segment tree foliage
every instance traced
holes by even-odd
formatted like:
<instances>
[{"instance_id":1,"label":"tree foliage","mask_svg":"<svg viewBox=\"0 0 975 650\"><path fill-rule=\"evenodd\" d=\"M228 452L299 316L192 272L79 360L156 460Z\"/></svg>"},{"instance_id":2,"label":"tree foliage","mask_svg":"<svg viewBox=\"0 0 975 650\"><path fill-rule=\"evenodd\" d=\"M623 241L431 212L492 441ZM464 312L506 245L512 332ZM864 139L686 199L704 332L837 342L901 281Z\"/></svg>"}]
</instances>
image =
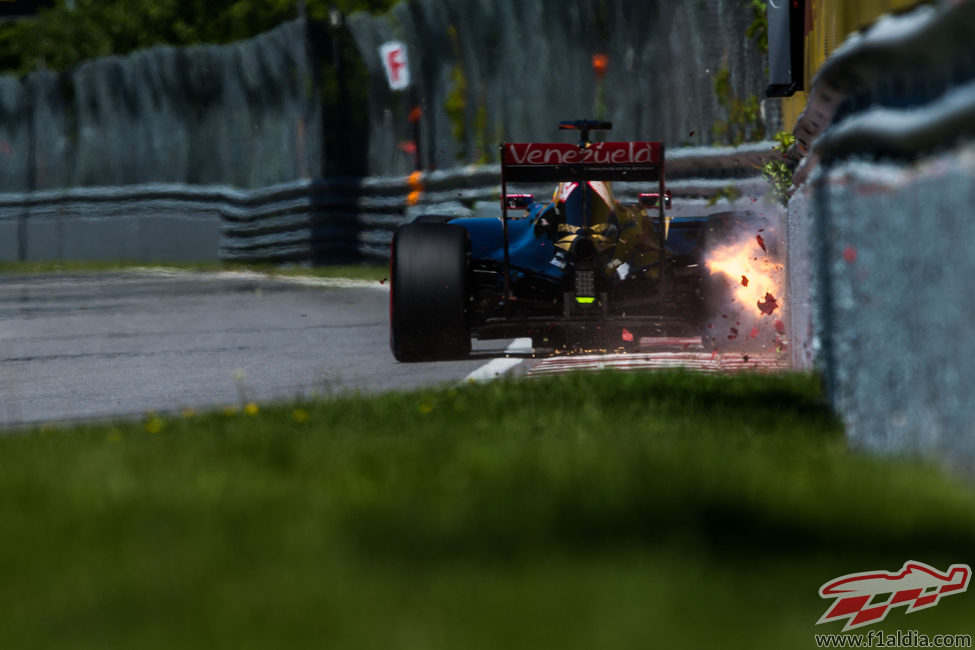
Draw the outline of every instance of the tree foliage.
<instances>
[{"instance_id":1,"label":"tree foliage","mask_svg":"<svg viewBox=\"0 0 975 650\"><path fill-rule=\"evenodd\" d=\"M749 5L752 15L752 22L746 30L746 37L753 41L760 52L764 55L768 55L768 26L766 4L766 0L751 0Z\"/></svg>"},{"instance_id":2,"label":"tree foliage","mask_svg":"<svg viewBox=\"0 0 975 650\"><path fill-rule=\"evenodd\" d=\"M127 53L137 49L163 44L186 45L205 43L226 43L251 37L297 15L297 0L72 0L59 0L54 7L41 11L35 18L0 24L0 71L22 73L44 68L62 70L90 58ZM345 13L388 10L397 0L305 0L307 14L313 19L327 20L332 8Z\"/></svg>"},{"instance_id":3,"label":"tree foliage","mask_svg":"<svg viewBox=\"0 0 975 650\"><path fill-rule=\"evenodd\" d=\"M777 150L781 155L781 159L777 160L766 161L761 168L761 172L771 186L774 198L783 205L787 204L790 197L794 168L794 161L789 156L790 149L794 146L796 139L792 132L780 131L772 137L778 143Z\"/></svg>"},{"instance_id":4,"label":"tree foliage","mask_svg":"<svg viewBox=\"0 0 975 650\"><path fill-rule=\"evenodd\" d=\"M715 75L714 92L720 108L725 117L717 119L712 126L712 134L716 143L723 143L736 146L749 141L761 141L765 136L765 126L758 97L752 94L742 98L735 93L731 81L731 70L724 64Z\"/></svg>"}]
</instances>

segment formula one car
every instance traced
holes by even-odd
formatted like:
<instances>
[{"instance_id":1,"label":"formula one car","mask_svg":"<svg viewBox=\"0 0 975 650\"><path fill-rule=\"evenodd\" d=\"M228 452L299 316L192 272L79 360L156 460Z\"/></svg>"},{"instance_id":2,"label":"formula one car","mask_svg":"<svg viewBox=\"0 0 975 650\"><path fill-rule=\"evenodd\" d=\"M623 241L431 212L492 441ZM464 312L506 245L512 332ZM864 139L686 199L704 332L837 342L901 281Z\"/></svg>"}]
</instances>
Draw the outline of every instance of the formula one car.
<instances>
[{"instance_id":1,"label":"formula one car","mask_svg":"<svg viewBox=\"0 0 975 650\"><path fill-rule=\"evenodd\" d=\"M556 349L616 348L643 335L698 333L703 316L701 255L705 218L669 219L664 212L671 202L664 183L664 145L658 142L591 142L591 130L612 128L605 122L579 121L561 123L559 128L581 130L580 143L504 143L501 147L502 217L456 218L426 215L396 229L391 250L391 347L396 360L409 361L460 358L470 354L472 336L479 339L531 337L535 348ZM551 199L542 203L525 194L507 194L511 183L556 183ZM631 205L616 200L613 182L650 185Z\"/></svg>"}]
</instances>

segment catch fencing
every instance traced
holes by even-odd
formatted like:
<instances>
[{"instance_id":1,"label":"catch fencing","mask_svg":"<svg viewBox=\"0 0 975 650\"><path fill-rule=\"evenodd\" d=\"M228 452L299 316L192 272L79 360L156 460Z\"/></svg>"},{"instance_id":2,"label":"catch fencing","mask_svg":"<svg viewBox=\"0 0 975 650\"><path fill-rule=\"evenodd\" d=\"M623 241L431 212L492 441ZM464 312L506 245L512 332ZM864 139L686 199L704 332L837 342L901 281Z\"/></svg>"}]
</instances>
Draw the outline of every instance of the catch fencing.
<instances>
[{"instance_id":1,"label":"catch fencing","mask_svg":"<svg viewBox=\"0 0 975 650\"><path fill-rule=\"evenodd\" d=\"M775 103L765 106L765 122L749 126L750 132L718 134L712 127L729 116L713 92L718 79L736 99L757 95L763 86L761 54L743 35L750 21L739 0L630 3L626 0L586 0L567 7L555 0L527 4L513 0L419 0L400 3L386 15L353 14L329 25L293 20L248 41L220 46L154 47L125 56L91 60L65 72L39 71L22 78L0 77L0 260L79 259L287 261L321 263L384 258L393 227L420 211L497 215L499 170L493 162L498 141L562 139L554 127L558 120L598 115L616 122L613 140L662 140L669 144L668 171L679 196L710 196L730 185L761 187L757 169L769 147L761 155L673 149L735 136L762 137L777 130ZM407 43L414 86L406 93L390 92L378 58L378 44L393 37ZM425 171L422 192L405 180L418 159ZM421 106L418 143L406 117L415 102ZM605 55L606 67L599 73L592 66L594 54Z\"/></svg>"},{"instance_id":2,"label":"catch fencing","mask_svg":"<svg viewBox=\"0 0 975 650\"><path fill-rule=\"evenodd\" d=\"M567 7L559 0L410 0L379 16L360 12L328 24L302 20L287 22L255 38L227 45L164 46L88 61L66 71L41 70L22 77L0 76L0 192L37 192L51 189L168 183L257 189L301 180L337 176L404 176L414 170L418 158L425 171L497 162L496 142L557 139L556 122L589 116L614 120L617 140L662 140L673 146L711 145L720 142L760 139L777 131L776 103L766 104L763 119L731 131L712 128L731 118L714 88L728 88L724 101L757 97L764 84L761 52L743 36L750 21L739 0L675 1L582 0ZM394 38L407 44L413 85L407 92L391 92L377 54L381 43ZM417 121L418 143L408 115L421 107ZM592 65L596 54L607 64L598 71Z\"/></svg>"},{"instance_id":3,"label":"catch fencing","mask_svg":"<svg viewBox=\"0 0 975 650\"><path fill-rule=\"evenodd\" d=\"M422 106L419 149L424 169L444 169L477 162L498 163L495 142L561 139L555 125L561 120L597 117L614 123L613 140L663 140L670 146L708 146L725 142L769 137L779 130L778 100L764 102L763 119L721 130L729 121L728 101L758 100L767 83L763 55L755 41L745 36L754 17L743 0L573 0L413 0L399 3L386 15L353 14L347 21L369 74L368 99L361 108L369 113L367 142L370 174L379 175L408 174L413 168L413 154L401 146L414 138L407 116L413 103ZM413 89L405 93L389 91L379 54L380 44L395 39L407 45ZM603 66L594 66L594 55L602 55ZM727 87L728 97L715 91Z\"/></svg>"},{"instance_id":4,"label":"catch fencing","mask_svg":"<svg viewBox=\"0 0 975 650\"><path fill-rule=\"evenodd\" d=\"M319 88L319 61L310 48L307 23L293 20L248 41L223 46L155 47L124 56L95 59L63 72L37 71L22 78L0 76L0 191L16 193L83 187L113 187L151 182L202 185L227 185L251 189L322 175L322 104Z\"/></svg>"}]
</instances>

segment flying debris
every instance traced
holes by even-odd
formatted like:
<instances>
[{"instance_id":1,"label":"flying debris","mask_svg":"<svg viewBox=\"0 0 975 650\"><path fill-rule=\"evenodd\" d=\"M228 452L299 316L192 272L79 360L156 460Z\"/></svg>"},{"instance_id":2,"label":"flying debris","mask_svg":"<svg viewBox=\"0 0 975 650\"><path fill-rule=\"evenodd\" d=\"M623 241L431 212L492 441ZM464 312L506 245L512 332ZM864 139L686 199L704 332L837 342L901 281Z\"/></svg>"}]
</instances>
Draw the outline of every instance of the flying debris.
<instances>
[{"instance_id":1,"label":"flying debris","mask_svg":"<svg viewBox=\"0 0 975 650\"><path fill-rule=\"evenodd\" d=\"M758 302L757 305L759 310L766 315L771 315L778 307L778 302L772 294L767 292L765 296L764 300Z\"/></svg>"}]
</instances>

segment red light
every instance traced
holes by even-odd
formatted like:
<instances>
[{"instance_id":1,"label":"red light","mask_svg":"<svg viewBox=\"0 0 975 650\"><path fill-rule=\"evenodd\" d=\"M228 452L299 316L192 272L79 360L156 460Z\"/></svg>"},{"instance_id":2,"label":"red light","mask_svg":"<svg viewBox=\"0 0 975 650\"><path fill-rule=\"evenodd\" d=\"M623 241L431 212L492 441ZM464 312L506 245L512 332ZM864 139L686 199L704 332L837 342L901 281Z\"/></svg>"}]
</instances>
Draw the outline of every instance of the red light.
<instances>
[{"instance_id":1,"label":"red light","mask_svg":"<svg viewBox=\"0 0 975 650\"><path fill-rule=\"evenodd\" d=\"M594 54L592 58L592 63L593 69L598 79L601 79L607 71L609 62L609 57L605 54Z\"/></svg>"}]
</instances>

